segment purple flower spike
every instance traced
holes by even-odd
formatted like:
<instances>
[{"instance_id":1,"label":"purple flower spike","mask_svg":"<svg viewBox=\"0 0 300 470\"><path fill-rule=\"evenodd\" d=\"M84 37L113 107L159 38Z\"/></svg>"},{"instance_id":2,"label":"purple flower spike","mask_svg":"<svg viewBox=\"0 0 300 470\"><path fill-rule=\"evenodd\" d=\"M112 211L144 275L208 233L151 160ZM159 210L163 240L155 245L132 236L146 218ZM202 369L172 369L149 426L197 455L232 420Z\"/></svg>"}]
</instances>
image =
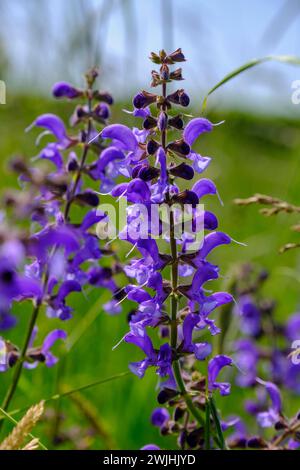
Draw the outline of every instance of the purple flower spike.
<instances>
[{"instance_id":1,"label":"purple flower spike","mask_svg":"<svg viewBox=\"0 0 300 470\"><path fill-rule=\"evenodd\" d=\"M70 84L66 82L57 82L53 87L52 91L53 95L57 98L64 98L73 99L78 97L82 95L83 93L82 91L77 89L73 86Z\"/></svg>"},{"instance_id":2,"label":"purple flower spike","mask_svg":"<svg viewBox=\"0 0 300 470\"><path fill-rule=\"evenodd\" d=\"M151 416L151 421L152 425L159 427L162 427L166 421L167 421L170 419L170 415L168 411L164 408L156 408L153 412Z\"/></svg>"},{"instance_id":3,"label":"purple flower spike","mask_svg":"<svg viewBox=\"0 0 300 470\"><path fill-rule=\"evenodd\" d=\"M232 365L232 360L230 357L223 355L217 355L209 361L208 368L208 387L211 392L216 389L219 389L221 396L225 396L230 394L230 387L231 387L230 383L224 382L216 382L217 377L221 370L226 366Z\"/></svg>"},{"instance_id":4,"label":"purple flower spike","mask_svg":"<svg viewBox=\"0 0 300 470\"><path fill-rule=\"evenodd\" d=\"M269 409L265 412L259 412L257 415L257 421L261 427L270 427L274 426L279 419L281 414L282 408L282 401L280 392L277 386L271 382L266 382L258 378L257 377L257 382L263 386L264 386L271 400L271 405Z\"/></svg>"},{"instance_id":5,"label":"purple flower spike","mask_svg":"<svg viewBox=\"0 0 300 470\"><path fill-rule=\"evenodd\" d=\"M185 128L183 134L184 139L191 147L195 141L199 136L200 135L205 132L210 132L213 128L213 127L212 123L208 120L204 118L195 118L190 121Z\"/></svg>"},{"instance_id":6,"label":"purple flower spike","mask_svg":"<svg viewBox=\"0 0 300 470\"><path fill-rule=\"evenodd\" d=\"M129 151L135 151L138 146L138 142L135 136L131 130L127 126L119 124L114 124L106 127L101 133L101 137L105 139L107 138L117 142L121 149Z\"/></svg>"}]
</instances>

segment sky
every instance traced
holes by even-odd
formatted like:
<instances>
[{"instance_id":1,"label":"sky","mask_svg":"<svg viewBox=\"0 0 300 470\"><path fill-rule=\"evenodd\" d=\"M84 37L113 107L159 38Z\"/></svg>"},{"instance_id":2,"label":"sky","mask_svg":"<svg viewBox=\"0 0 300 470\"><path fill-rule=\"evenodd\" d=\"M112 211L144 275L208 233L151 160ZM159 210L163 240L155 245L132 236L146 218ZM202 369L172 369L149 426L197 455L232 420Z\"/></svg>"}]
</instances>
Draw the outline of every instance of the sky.
<instances>
[{"instance_id":1,"label":"sky","mask_svg":"<svg viewBox=\"0 0 300 470\"><path fill-rule=\"evenodd\" d=\"M148 59L150 51L157 51L163 47L167 49L182 48L188 61L183 66L185 81L184 86L200 106L204 94L227 73L253 58L273 54L300 55L299 27L300 23L300 0L165 0L53 0L49 3L45 0L16 0L12 2L1 0L0 13L5 20L1 36L1 43L10 65L5 77L8 88L30 88L34 91L48 93L53 82L64 79L72 80L79 85L82 73L87 66L99 61L102 71L102 85L110 90L115 96L123 98L134 93L139 87L149 89L150 75L153 65ZM244 106L263 111L268 110L300 114L300 106L292 103L291 99L293 82L300 79L300 67L269 63L257 67L235 79L216 92L208 104L213 108L231 105Z\"/></svg>"}]
</instances>

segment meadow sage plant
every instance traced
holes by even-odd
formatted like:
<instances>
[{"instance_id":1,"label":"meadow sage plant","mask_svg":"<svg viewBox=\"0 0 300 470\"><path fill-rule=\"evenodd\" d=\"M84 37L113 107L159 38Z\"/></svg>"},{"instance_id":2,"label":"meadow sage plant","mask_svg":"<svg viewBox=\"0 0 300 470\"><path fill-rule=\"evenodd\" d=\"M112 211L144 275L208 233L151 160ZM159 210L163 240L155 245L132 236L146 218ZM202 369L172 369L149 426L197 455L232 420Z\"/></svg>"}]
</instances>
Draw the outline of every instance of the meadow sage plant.
<instances>
[{"instance_id":1,"label":"meadow sage plant","mask_svg":"<svg viewBox=\"0 0 300 470\"><path fill-rule=\"evenodd\" d=\"M214 214L205 210L200 202L204 196L218 194L215 184L210 179L202 178L191 184L195 174L202 174L212 159L200 155L192 148L200 135L213 130L214 126L208 119L201 117L191 119L177 111L178 107L186 108L190 101L188 94L182 89L168 92L168 84L183 80L181 67L171 71L171 66L186 61L183 52L179 49L169 55L163 50L158 54L152 53L150 58L160 69L152 71L152 88L160 87L161 93L139 92L133 99L134 110L132 115L143 118L143 129L132 129L121 124L110 125L101 132L100 137L111 141L112 159L120 158L122 175L125 164L130 177L129 181L121 183L112 189L111 195L119 199L125 198L129 204L127 208L127 225L121 229L120 238L130 243L141 256L132 260L123 268L133 282L125 287L122 295L137 304L129 319L130 330L123 340L138 347L144 355L141 361L129 364L132 372L142 379L148 367L154 367L160 379L158 401L175 407L174 418L176 423L168 421L168 411L159 409L154 411L152 418L153 424L163 427L165 432L177 431L181 448L198 446L224 448L225 444L218 415L213 396L217 391L223 396L230 394L230 384L217 379L223 368L232 364L231 358L224 355L213 356L211 341L201 339L207 332L214 337L220 331L213 317L217 308L232 301L232 296L225 292L210 292L205 288L206 282L219 278L219 268L206 259L217 246L230 243L231 239L227 234L217 231L218 221ZM164 340L156 348L149 329L156 329ZM159 211L159 220L153 221L153 207L166 209L163 216ZM198 362L202 364L203 374L198 373ZM199 241L199 233L205 234ZM193 340L194 335L199 339Z\"/></svg>"},{"instance_id":2,"label":"meadow sage plant","mask_svg":"<svg viewBox=\"0 0 300 470\"><path fill-rule=\"evenodd\" d=\"M95 224L105 219L106 215L96 210L100 200L95 191L104 186L110 189L113 183L113 170L105 163L110 151L101 139L90 143L92 139L106 123L110 115L111 95L96 88L95 83L98 73L95 68L86 73L86 88L79 89L65 82L57 83L53 88L54 97L78 101L70 120L73 130L69 132L60 118L53 114L44 114L38 117L29 128L37 127L43 129L38 141L47 134L55 138L47 142L34 160L34 166L19 158L13 160L11 166L18 173L21 190L11 191L5 195L6 211L2 213L0 259L0 294L1 298L0 327L6 336L0 338L0 371L4 372L13 367L11 382L3 401L2 408L7 409L14 395L23 367L33 368L43 361L48 367L54 365L57 359L50 350L57 340L65 340L67 335L64 329L51 330L51 318L58 318L64 322L72 317L73 312L67 301L69 294L83 292L88 288L107 288L114 292L118 290L112 275L120 270L116 257L112 257L109 267L99 265L99 260L112 252L101 246L94 230ZM11 312L15 304L30 299L33 311L21 346L9 342L9 330L15 326L17 319ZM43 340L37 338L37 319L41 315L48 317L49 332ZM111 314L121 310L113 298L106 307ZM48 160L46 168L41 162Z\"/></svg>"}]
</instances>

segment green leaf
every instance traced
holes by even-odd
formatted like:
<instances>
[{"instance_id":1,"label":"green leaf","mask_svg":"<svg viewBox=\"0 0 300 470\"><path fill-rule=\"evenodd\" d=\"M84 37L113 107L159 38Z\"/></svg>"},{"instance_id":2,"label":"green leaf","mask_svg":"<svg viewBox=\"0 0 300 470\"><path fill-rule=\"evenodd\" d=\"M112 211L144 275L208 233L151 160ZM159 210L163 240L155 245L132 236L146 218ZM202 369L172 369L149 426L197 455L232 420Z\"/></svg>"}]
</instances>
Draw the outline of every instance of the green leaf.
<instances>
[{"instance_id":1,"label":"green leaf","mask_svg":"<svg viewBox=\"0 0 300 470\"><path fill-rule=\"evenodd\" d=\"M214 422L218 438L219 445L221 450L225 450L226 449L226 445L222 430L220 421L217 409L215 403L214 398L210 396L209 400L211 412Z\"/></svg>"},{"instance_id":2,"label":"green leaf","mask_svg":"<svg viewBox=\"0 0 300 470\"><path fill-rule=\"evenodd\" d=\"M296 56L283 55L275 56L271 55L267 56L257 59L253 59L228 74L213 87L209 91L205 97L202 104L202 112L204 112L206 108L208 97L216 90L226 83L240 74L248 70L249 69L268 61L273 61L290 64L291 65L295 65L300 66L300 58Z\"/></svg>"}]
</instances>

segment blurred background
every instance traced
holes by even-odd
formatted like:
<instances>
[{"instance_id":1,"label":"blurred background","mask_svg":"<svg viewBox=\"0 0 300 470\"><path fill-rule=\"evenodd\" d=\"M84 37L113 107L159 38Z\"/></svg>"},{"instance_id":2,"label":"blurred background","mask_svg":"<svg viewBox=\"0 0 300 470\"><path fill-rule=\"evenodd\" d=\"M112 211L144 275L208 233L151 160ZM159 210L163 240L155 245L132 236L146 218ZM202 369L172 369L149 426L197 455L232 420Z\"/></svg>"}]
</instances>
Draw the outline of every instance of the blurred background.
<instances>
[{"instance_id":1,"label":"blurred background","mask_svg":"<svg viewBox=\"0 0 300 470\"><path fill-rule=\"evenodd\" d=\"M39 113L56 112L68 121L73 105L65 102L55 102L51 97L51 85L60 79L81 86L84 70L93 65L99 65L101 70L100 87L105 88L116 97L112 120L137 125L133 118L123 113L122 108L130 108L132 95L141 88L149 90L150 74L153 64L148 60L149 52L165 48L169 51L181 47L188 61L183 66L184 86L193 98L190 111L194 116L200 113L202 100L206 92L228 72L253 58L271 54L299 55L300 0L254 0L247 2L240 0L153 0L149 1L133 0L28 0L0 1L1 26L0 37L0 79L6 82L6 105L0 105L0 130L1 186L16 185L15 177L8 172L6 162L14 154L23 154L29 159L37 154L33 136L23 132ZM267 63L244 73L217 91L208 101L207 115L213 122L226 121L211 134L200 138L197 150L214 158L206 176L215 179L225 206L221 207L216 201L208 199L208 208L215 211L220 221L220 228L247 246L233 245L218 251L215 256L223 276L237 263L248 260L270 271L270 280L264 284L264 294L277 302L276 316L283 320L299 309L299 256L297 250L279 256L278 249L283 243L299 241L297 234L290 231L290 224L299 222L295 216L281 215L275 218L263 218L256 207L242 208L231 203L235 197L247 197L256 192L272 195L300 205L300 106L291 103L292 82L300 78L300 68L281 64ZM174 447L173 438L162 438L150 423L151 410L156 406L155 392L156 376L150 371L142 382L130 375L63 400L56 406L49 406L46 420L40 427L40 433L45 443L63 448L79 447L137 449L151 441L170 449ZM71 334L87 318L82 335L61 365L50 370L41 367L35 371L25 371L14 406L25 406L57 392L58 376L63 377L62 387L74 388L127 370L128 362L141 357L135 348L125 343L112 352L112 347L121 339L127 329L126 314L132 306L124 304L124 313L118 317L109 317L100 310L108 294L95 292L86 299L74 300L78 313L67 326ZM228 414L242 410L243 389L234 389L231 397L220 399ZM57 435L58 415L69 434L67 439L53 443L52 437ZM21 334L28 318L26 309L18 312L20 327L13 335ZM289 394L286 404L292 412L300 401L297 395ZM96 435L89 438L87 431L93 419L99 424ZM0 393L4 393L8 378L0 376ZM41 331L48 331L47 321L40 320Z\"/></svg>"}]
</instances>

